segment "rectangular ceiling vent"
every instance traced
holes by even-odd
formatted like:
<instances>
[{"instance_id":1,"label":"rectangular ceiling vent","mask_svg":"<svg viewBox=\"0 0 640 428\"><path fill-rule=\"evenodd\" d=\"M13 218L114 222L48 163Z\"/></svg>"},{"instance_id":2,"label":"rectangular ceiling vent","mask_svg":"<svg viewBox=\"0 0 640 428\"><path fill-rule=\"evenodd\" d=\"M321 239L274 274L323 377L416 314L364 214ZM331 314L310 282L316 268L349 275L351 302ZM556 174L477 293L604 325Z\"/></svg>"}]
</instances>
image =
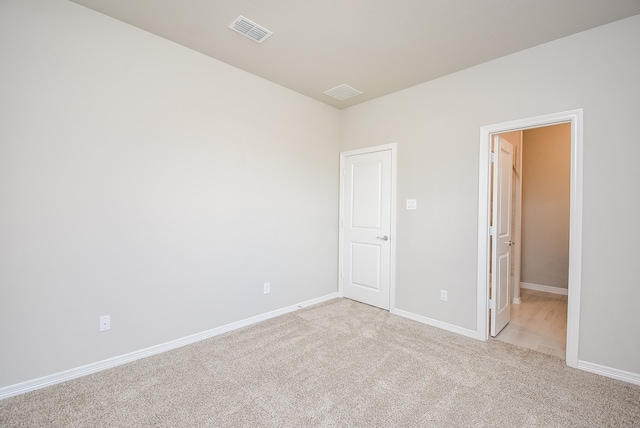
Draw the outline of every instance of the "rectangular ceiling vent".
<instances>
[{"instance_id":1,"label":"rectangular ceiling vent","mask_svg":"<svg viewBox=\"0 0 640 428\"><path fill-rule=\"evenodd\" d=\"M242 16L238 16L229 26L233 30L259 43L261 43L274 33L262 27L248 19Z\"/></svg>"},{"instance_id":2,"label":"rectangular ceiling vent","mask_svg":"<svg viewBox=\"0 0 640 428\"><path fill-rule=\"evenodd\" d=\"M362 94L362 92L345 84L343 84L323 92L328 95L340 101L344 101L345 100L356 96Z\"/></svg>"}]
</instances>

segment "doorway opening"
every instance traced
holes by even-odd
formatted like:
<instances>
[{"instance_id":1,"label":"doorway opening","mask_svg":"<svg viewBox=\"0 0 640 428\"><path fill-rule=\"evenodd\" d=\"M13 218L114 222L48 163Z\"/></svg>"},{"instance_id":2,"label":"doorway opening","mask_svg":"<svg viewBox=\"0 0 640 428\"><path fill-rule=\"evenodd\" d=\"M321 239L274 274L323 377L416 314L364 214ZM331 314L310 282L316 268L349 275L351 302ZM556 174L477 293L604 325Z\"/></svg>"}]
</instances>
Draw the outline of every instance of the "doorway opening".
<instances>
[{"instance_id":1,"label":"doorway opening","mask_svg":"<svg viewBox=\"0 0 640 428\"><path fill-rule=\"evenodd\" d=\"M508 225L511 229L510 238L511 246L505 247L512 262L506 279L509 319L497 329L492 317L490 335L501 341L556 356L565 359L569 252L569 227L571 123L559 124L510 132L494 136L492 150L494 154L501 146L508 145L513 156L511 164L505 167L511 187ZM490 297L493 301L493 282L497 278L490 273ZM491 200L496 200L494 191ZM495 238L490 236L491 245Z\"/></svg>"},{"instance_id":2,"label":"doorway opening","mask_svg":"<svg viewBox=\"0 0 640 428\"><path fill-rule=\"evenodd\" d=\"M566 123L571 127L570 173L569 220L569 247L567 311L566 352L566 364L576 368L578 361L579 313L580 306L582 219L582 109L579 109L480 127L479 194L478 227L477 326L477 339L488 340L490 324L490 305L495 305L495 300L491 300L491 239L490 220L493 216L491 196L492 183L491 152L494 136L510 132L544 127Z\"/></svg>"}]
</instances>

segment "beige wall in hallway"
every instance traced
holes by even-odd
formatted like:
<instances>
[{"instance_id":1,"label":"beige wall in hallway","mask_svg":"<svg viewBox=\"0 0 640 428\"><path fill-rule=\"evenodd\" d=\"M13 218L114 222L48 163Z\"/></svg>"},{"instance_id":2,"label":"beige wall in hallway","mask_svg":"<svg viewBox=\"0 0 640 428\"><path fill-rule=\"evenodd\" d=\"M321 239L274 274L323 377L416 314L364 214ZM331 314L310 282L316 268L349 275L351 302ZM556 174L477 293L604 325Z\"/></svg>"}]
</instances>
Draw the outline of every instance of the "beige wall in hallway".
<instances>
[{"instance_id":1,"label":"beige wall in hallway","mask_svg":"<svg viewBox=\"0 0 640 428\"><path fill-rule=\"evenodd\" d=\"M571 125L567 123L553 126L530 129L523 132L523 191L522 214L522 257L521 282L567 289L568 283L569 245L569 234L571 130Z\"/></svg>"}]
</instances>

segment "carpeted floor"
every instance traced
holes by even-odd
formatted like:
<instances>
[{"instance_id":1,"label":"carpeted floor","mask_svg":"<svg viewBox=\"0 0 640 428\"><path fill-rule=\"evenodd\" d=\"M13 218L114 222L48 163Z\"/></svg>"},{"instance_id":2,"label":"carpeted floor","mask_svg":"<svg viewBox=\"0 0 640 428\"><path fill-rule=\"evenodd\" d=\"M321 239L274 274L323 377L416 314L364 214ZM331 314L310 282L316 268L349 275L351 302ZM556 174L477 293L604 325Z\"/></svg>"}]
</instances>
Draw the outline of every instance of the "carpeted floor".
<instances>
[{"instance_id":1,"label":"carpeted floor","mask_svg":"<svg viewBox=\"0 0 640 428\"><path fill-rule=\"evenodd\" d=\"M61 384L0 401L0 427L136 427L155 426L178 427L480 427L621 427L640 426L640 387L566 367L564 360L496 341L481 342L417 323L375 308L344 299L336 299L198 343Z\"/></svg>"}]
</instances>

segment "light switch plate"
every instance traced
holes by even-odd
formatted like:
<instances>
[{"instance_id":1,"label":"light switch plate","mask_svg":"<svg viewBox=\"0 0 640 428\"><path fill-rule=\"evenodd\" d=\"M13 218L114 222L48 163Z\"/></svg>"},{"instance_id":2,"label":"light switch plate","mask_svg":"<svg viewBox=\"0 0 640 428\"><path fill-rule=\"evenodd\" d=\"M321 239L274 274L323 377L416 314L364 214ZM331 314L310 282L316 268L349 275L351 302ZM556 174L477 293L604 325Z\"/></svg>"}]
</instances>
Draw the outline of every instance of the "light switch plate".
<instances>
[{"instance_id":1,"label":"light switch plate","mask_svg":"<svg viewBox=\"0 0 640 428\"><path fill-rule=\"evenodd\" d=\"M416 210L417 208L417 200L415 199L407 199L406 202L406 209L409 210Z\"/></svg>"}]
</instances>

